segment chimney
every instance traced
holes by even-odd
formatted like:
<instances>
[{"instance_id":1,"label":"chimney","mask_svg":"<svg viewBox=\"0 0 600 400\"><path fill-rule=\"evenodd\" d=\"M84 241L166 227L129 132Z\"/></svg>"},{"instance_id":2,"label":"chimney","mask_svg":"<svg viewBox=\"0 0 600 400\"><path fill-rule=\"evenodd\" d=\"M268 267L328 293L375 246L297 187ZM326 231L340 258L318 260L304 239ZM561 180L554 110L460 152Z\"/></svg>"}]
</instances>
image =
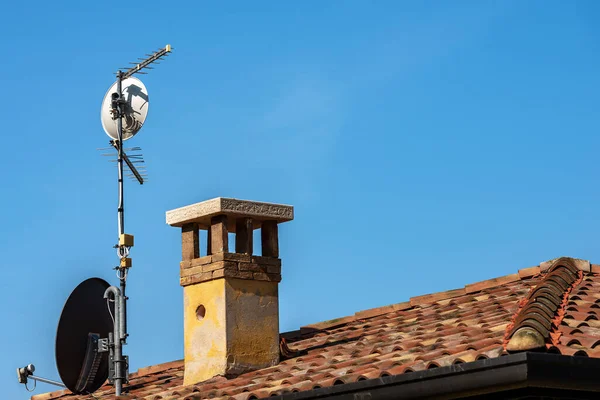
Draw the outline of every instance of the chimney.
<instances>
[{"instance_id":1,"label":"chimney","mask_svg":"<svg viewBox=\"0 0 600 400\"><path fill-rule=\"evenodd\" d=\"M278 244L278 224L293 220L293 206L225 198L216 198L166 212L166 223L182 230L182 260L180 264L180 281L184 294L184 350L185 362L184 385L193 384L221 375L230 377L249 371L268 367L279 363L278 284L281 280L281 263ZM253 255L253 229L261 229L262 256ZM207 230L206 256L200 256L199 230ZM235 233L235 252L229 252L228 233Z\"/></svg>"}]
</instances>

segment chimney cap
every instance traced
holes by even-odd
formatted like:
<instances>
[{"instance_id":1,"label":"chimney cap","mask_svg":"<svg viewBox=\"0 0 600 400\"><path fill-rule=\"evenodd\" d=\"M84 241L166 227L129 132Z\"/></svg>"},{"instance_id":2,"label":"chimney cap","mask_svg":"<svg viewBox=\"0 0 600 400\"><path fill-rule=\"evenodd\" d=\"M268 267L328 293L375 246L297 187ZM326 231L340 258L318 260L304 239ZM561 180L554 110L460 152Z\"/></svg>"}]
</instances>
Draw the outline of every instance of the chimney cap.
<instances>
[{"instance_id":1,"label":"chimney cap","mask_svg":"<svg viewBox=\"0 0 600 400\"><path fill-rule=\"evenodd\" d=\"M171 226L180 227L189 223L198 223L200 228L208 228L212 217L219 215L225 215L237 218L252 218L253 222L256 222L255 227L260 226L260 222L270 220L279 223L290 221L294 219L294 215L293 206L279 204L219 197L172 210L166 212L166 223Z\"/></svg>"}]
</instances>

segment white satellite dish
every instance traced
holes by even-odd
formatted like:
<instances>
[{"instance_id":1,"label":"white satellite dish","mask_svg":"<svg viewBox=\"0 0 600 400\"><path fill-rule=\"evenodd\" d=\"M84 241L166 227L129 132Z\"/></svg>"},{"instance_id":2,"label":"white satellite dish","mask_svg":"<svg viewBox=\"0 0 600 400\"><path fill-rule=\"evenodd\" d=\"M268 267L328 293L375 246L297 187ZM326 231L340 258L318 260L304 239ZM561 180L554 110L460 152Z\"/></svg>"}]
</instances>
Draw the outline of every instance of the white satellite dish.
<instances>
[{"instance_id":1,"label":"white satellite dish","mask_svg":"<svg viewBox=\"0 0 600 400\"><path fill-rule=\"evenodd\" d=\"M123 120L122 118L123 129L123 140L131 139L142 127L147 116L149 104L148 92L145 86L139 79L132 77L122 80L122 94L123 98L126 102ZM107 135L114 140L118 140L117 120L113 119L112 100L112 94L117 92L117 83L115 82L108 90L103 100L101 110L101 119L102 125Z\"/></svg>"}]
</instances>

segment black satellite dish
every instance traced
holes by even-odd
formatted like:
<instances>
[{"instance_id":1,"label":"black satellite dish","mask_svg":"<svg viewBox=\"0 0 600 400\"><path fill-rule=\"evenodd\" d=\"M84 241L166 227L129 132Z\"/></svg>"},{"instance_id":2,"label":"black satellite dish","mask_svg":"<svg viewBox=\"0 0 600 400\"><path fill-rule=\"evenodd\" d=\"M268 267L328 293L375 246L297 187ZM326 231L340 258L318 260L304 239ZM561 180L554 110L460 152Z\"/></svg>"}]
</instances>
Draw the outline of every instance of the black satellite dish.
<instances>
[{"instance_id":1,"label":"black satellite dish","mask_svg":"<svg viewBox=\"0 0 600 400\"><path fill-rule=\"evenodd\" d=\"M110 285L101 278L90 278L79 284L73 291L67 300L61 314L58 326L56 340L56 363L61 380L70 391L76 394L85 394L94 392L106 382L109 372L109 359L107 351L99 351L99 340L107 338L109 333L113 331L113 323L104 294L106 290ZM110 309L114 316L114 308L111 303Z\"/></svg>"}]
</instances>

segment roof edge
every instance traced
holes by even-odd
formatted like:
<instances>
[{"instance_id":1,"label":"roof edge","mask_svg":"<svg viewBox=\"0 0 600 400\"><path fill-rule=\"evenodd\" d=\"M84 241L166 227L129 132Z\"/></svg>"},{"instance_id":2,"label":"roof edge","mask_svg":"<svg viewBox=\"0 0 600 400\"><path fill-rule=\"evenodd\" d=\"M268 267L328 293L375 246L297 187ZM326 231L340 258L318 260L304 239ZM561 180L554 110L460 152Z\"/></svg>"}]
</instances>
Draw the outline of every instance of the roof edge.
<instances>
[{"instance_id":1,"label":"roof edge","mask_svg":"<svg viewBox=\"0 0 600 400\"><path fill-rule=\"evenodd\" d=\"M564 389L595 393L600 392L600 383L595 372L600 366L600 359L531 352L525 352L505 356L444 367L335 386L331 386L298 393L289 393L273 398L281 400L338 399L372 398L383 399L403 399L432 398L440 396L447 398L460 398L471 395L493 394L503 390L512 390L522 388ZM571 376L567 383L564 376Z\"/></svg>"}]
</instances>

